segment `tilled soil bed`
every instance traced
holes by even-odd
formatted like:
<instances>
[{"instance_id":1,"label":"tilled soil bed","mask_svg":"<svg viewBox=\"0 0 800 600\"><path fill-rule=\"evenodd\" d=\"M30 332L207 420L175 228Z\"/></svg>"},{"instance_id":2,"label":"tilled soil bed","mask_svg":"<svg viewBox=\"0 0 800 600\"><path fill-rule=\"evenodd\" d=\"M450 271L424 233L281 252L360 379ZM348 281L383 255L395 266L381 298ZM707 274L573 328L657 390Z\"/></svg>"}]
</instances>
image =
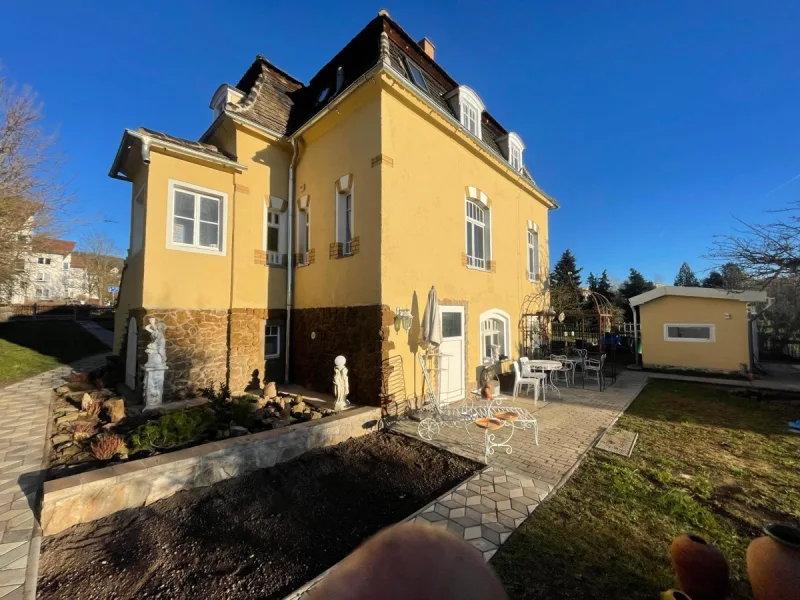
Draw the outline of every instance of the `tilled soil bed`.
<instances>
[{"instance_id":1,"label":"tilled soil bed","mask_svg":"<svg viewBox=\"0 0 800 600\"><path fill-rule=\"evenodd\" d=\"M373 533L410 515L478 470L481 465L404 436L381 432L350 440L330 448L312 451L291 461L206 488L185 491L144 508L123 511L91 523L79 525L43 541L38 596L42 599L107 598L153 598L174 599L221 598L262 599L281 598L336 563Z\"/></svg>"}]
</instances>

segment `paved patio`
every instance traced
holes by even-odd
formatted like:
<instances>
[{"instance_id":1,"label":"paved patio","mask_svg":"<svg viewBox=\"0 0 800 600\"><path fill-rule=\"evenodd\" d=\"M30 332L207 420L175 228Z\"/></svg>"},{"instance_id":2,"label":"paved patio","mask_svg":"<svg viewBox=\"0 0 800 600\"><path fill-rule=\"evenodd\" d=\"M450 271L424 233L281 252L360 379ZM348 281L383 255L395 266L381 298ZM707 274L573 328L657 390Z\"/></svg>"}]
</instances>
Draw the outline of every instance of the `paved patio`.
<instances>
[{"instance_id":1,"label":"paved patio","mask_svg":"<svg viewBox=\"0 0 800 600\"><path fill-rule=\"evenodd\" d=\"M41 534L34 514L44 474L42 470L52 390L63 383L73 367L63 366L0 389L0 600L35 599L36 581ZM105 363L105 355L98 355L76 362L74 368L91 368Z\"/></svg>"},{"instance_id":2,"label":"paved patio","mask_svg":"<svg viewBox=\"0 0 800 600\"><path fill-rule=\"evenodd\" d=\"M539 446L535 445L533 431L516 431L512 440L513 453L507 455L501 447L489 460L491 466L521 474L555 487L577 464L579 460L598 438L630 404L646 383L649 374L635 371L625 371L601 393L587 382L587 388L567 388L560 384L561 400L553 393L547 393L547 402L540 400L535 407L533 399L522 396L513 401L509 398L508 403L527 409L536 417L539 427ZM457 454L483 462L483 434L473 424L470 437L463 429L442 427L439 435L431 443ZM403 420L393 426L394 431L417 437L418 423L412 420Z\"/></svg>"}]
</instances>

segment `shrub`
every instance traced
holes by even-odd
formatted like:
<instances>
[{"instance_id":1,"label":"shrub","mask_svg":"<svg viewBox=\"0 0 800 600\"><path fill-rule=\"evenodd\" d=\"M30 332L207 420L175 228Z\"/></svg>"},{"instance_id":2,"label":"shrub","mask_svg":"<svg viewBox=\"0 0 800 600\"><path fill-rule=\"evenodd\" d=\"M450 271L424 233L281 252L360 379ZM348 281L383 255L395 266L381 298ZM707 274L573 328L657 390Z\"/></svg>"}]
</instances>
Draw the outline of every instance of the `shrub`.
<instances>
[{"instance_id":1,"label":"shrub","mask_svg":"<svg viewBox=\"0 0 800 600\"><path fill-rule=\"evenodd\" d=\"M91 449L93 454L97 459L106 460L111 458L123 449L123 440L118 435L109 434L101 437L96 441L91 443Z\"/></svg>"},{"instance_id":2,"label":"shrub","mask_svg":"<svg viewBox=\"0 0 800 600\"><path fill-rule=\"evenodd\" d=\"M258 397L251 395L245 395L233 400L230 406L231 412L231 418L238 426L247 427L250 421L255 408L255 404L258 400Z\"/></svg>"},{"instance_id":3,"label":"shrub","mask_svg":"<svg viewBox=\"0 0 800 600\"><path fill-rule=\"evenodd\" d=\"M227 383L220 383L218 393L216 390L216 386L213 384L207 387L199 389L199 393L203 396L208 398L212 407L215 411L224 408L228 403L231 398L231 392Z\"/></svg>"},{"instance_id":4,"label":"shrub","mask_svg":"<svg viewBox=\"0 0 800 600\"><path fill-rule=\"evenodd\" d=\"M136 428L130 435L128 439L128 446L133 453L143 450L165 449L189 443L198 440L214 422L214 414L206 408L201 406L192 408L182 411L169 412L158 419L150 421Z\"/></svg>"},{"instance_id":5,"label":"shrub","mask_svg":"<svg viewBox=\"0 0 800 600\"><path fill-rule=\"evenodd\" d=\"M100 400L96 399L90 404L88 404L85 410L86 413L91 416L98 416L101 411L103 403Z\"/></svg>"},{"instance_id":6,"label":"shrub","mask_svg":"<svg viewBox=\"0 0 800 600\"><path fill-rule=\"evenodd\" d=\"M70 424L70 430L75 440L87 439L93 435L96 429L96 427L94 423L87 421L79 421L75 421Z\"/></svg>"}]
</instances>

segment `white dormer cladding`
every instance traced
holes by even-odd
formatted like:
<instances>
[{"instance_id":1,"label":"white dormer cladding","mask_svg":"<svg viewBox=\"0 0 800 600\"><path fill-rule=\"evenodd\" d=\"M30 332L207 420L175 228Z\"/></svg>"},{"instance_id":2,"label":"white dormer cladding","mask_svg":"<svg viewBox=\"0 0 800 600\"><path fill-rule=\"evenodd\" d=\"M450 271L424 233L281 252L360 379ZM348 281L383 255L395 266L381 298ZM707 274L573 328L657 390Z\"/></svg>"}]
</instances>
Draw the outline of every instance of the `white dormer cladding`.
<instances>
[{"instance_id":1,"label":"white dormer cladding","mask_svg":"<svg viewBox=\"0 0 800 600\"><path fill-rule=\"evenodd\" d=\"M521 173L524 165L522 156L525 146L518 134L511 132L497 139L498 144L505 157L513 169Z\"/></svg>"},{"instance_id":2,"label":"white dormer cladding","mask_svg":"<svg viewBox=\"0 0 800 600\"><path fill-rule=\"evenodd\" d=\"M443 96L458 117L462 125L469 131L478 138L482 140L482 130L481 126L482 114L485 109L485 106L477 94L470 87L461 85Z\"/></svg>"},{"instance_id":3,"label":"white dormer cladding","mask_svg":"<svg viewBox=\"0 0 800 600\"><path fill-rule=\"evenodd\" d=\"M216 119L223 111L227 103L237 103L244 97L244 93L236 88L227 84L222 84L216 91L213 96L209 107L214 111L214 118Z\"/></svg>"}]
</instances>

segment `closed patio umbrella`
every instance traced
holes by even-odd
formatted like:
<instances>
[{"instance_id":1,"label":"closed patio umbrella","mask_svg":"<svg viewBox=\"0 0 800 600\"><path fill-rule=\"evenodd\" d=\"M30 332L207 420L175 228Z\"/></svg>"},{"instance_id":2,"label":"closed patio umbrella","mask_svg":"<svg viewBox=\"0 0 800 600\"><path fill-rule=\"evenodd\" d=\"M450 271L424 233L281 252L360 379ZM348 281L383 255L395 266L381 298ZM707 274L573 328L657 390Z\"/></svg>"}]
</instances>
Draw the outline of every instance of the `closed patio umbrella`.
<instances>
[{"instance_id":1,"label":"closed patio umbrella","mask_svg":"<svg viewBox=\"0 0 800 600\"><path fill-rule=\"evenodd\" d=\"M423 315L421 325L421 345L426 348L431 349L430 346L434 346L438 348L442 341L442 333L441 314L439 307L436 291L433 285L429 292L426 306Z\"/></svg>"}]
</instances>

